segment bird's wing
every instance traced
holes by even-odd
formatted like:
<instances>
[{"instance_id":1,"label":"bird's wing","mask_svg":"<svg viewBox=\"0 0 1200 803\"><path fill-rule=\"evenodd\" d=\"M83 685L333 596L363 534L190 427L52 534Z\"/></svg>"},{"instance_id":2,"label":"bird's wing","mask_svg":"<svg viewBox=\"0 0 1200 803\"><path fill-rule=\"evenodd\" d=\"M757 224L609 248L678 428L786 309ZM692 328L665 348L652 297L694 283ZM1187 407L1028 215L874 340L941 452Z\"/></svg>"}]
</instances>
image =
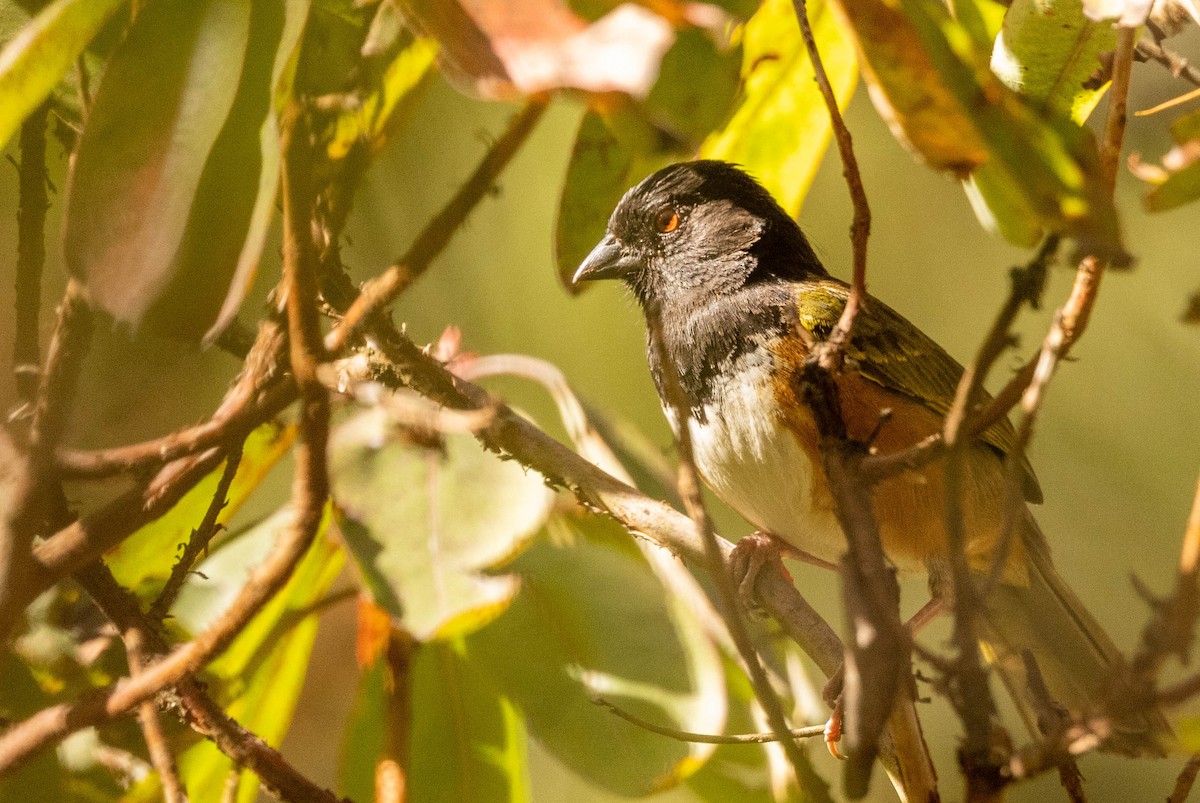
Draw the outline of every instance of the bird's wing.
<instances>
[{"instance_id":1,"label":"bird's wing","mask_svg":"<svg viewBox=\"0 0 1200 803\"><path fill-rule=\"evenodd\" d=\"M897 312L873 297L868 297L855 320L851 342L846 353L856 370L864 377L893 393L907 397L944 417L952 404L964 368L933 340ZM827 337L837 323L848 296L849 288L838 280L822 279L804 283L797 295L797 312L799 323L819 339ZM982 440L1002 454L1007 454L1015 445L1015 429L1005 416L981 435ZM1026 498L1031 502L1041 502L1041 493L1031 466L1024 460Z\"/></svg>"}]
</instances>

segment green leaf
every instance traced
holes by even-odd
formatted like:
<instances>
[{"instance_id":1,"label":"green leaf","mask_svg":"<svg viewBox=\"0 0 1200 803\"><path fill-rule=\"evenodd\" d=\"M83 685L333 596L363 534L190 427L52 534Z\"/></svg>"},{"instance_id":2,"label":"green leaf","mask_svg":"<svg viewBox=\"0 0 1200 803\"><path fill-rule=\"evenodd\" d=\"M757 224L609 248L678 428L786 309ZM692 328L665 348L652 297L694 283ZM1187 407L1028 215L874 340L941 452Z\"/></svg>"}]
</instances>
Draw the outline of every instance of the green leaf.
<instances>
[{"instance_id":1,"label":"green leaf","mask_svg":"<svg viewBox=\"0 0 1200 803\"><path fill-rule=\"evenodd\" d=\"M1082 125L1107 89L1107 81L1093 85L1089 81L1102 71L1101 55L1113 51L1117 36L1111 22L1096 22L1084 16L1081 0L1014 0L1005 15L1002 28L995 41L991 62L992 71L1010 88L1022 96L1034 107L1054 117L1068 117Z\"/></svg>"},{"instance_id":2,"label":"green leaf","mask_svg":"<svg viewBox=\"0 0 1200 803\"><path fill-rule=\"evenodd\" d=\"M681 138L697 145L715 129L724 124L730 116L739 88L742 59L738 47L718 46L709 32L696 28L686 28L677 32L675 43L664 57L656 82L644 104L648 114Z\"/></svg>"},{"instance_id":3,"label":"green leaf","mask_svg":"<svg viewBox=\"0 0 1200 803\"><path fill-rule=\"evenodd\" d=\"M622 528L595 515L552 517L545 534L510 566L522 579L522 591L504 615L467 639L467 650L524 712L531 734L568 767L593 783L620 795L643 795L675 785L698 768L697 754L707 755L710 750L662 738L620 719L589 701L597 693L624 709L650 721L685 730L711 732L724 726L725 705L719 660L714 649L686 618L675 616L659 582Z\"/></svg>"},{"instance_id":4,"label":"green leaf","mask_svg":"<svg viewBox=\"0 0 1200 803\"><path fill-rule=\"evenodd\" d=\"M276 748L287 732L308 668L319 619L312 607L324 597L345 563L344 553L337 543L325 537L327 514L315 541L282 591L264 607L227 649L205 671L217 681L209 684L232 718ZM251 567L260 563L273 546L281 529L292 525L293 511L287 507L225 544L197 568L203 577L185 588L172 612L179 623L195 633L225 608L241 588ZM210 742L204 741L186 750L179 758L180 771L192 800L218 800L234 763ZM257 784L243 781L237 799L248 803L257 799Z\"/></svg>"},{"instance_id":5,"label":"green leaf","mask_svg":"<svg viewBox=\"0 0 1200 803\"><path fill-rule=\"evenodd\" d=\"M375 768L386 747L388 720L387 698L391 691L392 680L387 662L382 655L362 671L353 705L344 730L338 772L338 791L353 800L372 800L375 795Z\"/></svg>"},{"instance_id":6,"label":"green leaf","mask_svg":"<svg viewBox=\"0 0 1200 803\"><path fill-rule=\"evenodd\" d=\"M146 6L109 63L91 109L68 184L64 241L65 258L71 273L85 281L93 302L119 320L136 324L168 285L208 156L223 127L236 96L250 34L252 3L248 0L160 0Z\"/></svg>"},{"instance_id":7,"label":"green leaf","mask_svg":"<svg viewBox=\"0 0 1200 803\"><path fill-rule=\"evenodd\" d=\"M246 226L246 232L224 301L215 321L205 335L205 343L210 344L233 320L251 286L263 252L269 227L276 207L281 165L279 113L291 95L300 45L309 10L309 0L285 0L284 24L272 70L270 90L273 102L259 128L260 168L254 202Z\"/></svg>"},{"instance_id":8,"label":"green leaf","mask_svg":"<svg viewBox=\"0 0 1200 803\"><path fill-rule=\"evenodd\" d=\"M420 747L412 752L409 779L411 802L418 803L452 800L503 801L518 803L529 800L526 739L523 718L513 703L496 688L477 657L465 652L460 638L448 643L438 642L419 646L413 666L413 705L412 744Z\"/></svg>"},{"instance_id":9,"label":"green leaf","mask_svg":"<svg viewBox=\"0 0 1200 803\"><path fill-rule=\"evenodd\" d=\"M23 121L51 92L87 45L113 13L125 4L125 0L58 0L45 8L0 50L0 148L6 144Z\"/></svg>"},{"instance_id":10,"label":"green leaf","mask_svg":"<svg viewBox=\"0 0 1200 803\"><path fill-rule=\"evenodd\" d=\"M169 270L171 281L148 313L148 321L157 331L191 341L212 342L236 315L253 282L277 203L281 159L278 113L291 93L291 77L308 10L308 0L264 0L253 4L246 58L236 96L228 116L206 160L179 249Z\"/></svg>"},{"instance_id":11,"label":"green leaf","mask_svg":"<svg viewBox=\"0 0 1200 803\"><path fill-rule=\"evenodd\" d=\"M189 491L170 512L137 531L108 554L106 562L116 578L124 587L136 589L144 596L157 593L178 558L180 545L186 542L194 528L200 524L211 503L224 468L223 464ZM228 522L292 445L296 428L267 424L253 431L244 443L242 457L229 492L226 505L217 518L219 525Z\"/></svg>"},{"instance_id":12,"label":"green leaf","mask_svg":"<svg viewBox=\"0 0 1200 803\"><path fill-rule=\"evenodd\" d=\"M758 177L792 216L797 215L825 151L832 131L826 106L813 77L813 68L802 40L791 0L767 0L744 28L742 80L744 84L738 108L725 128L709 137L701 151L701 156L739 163ZM817 45L840 108L846 108L858 80L854 44L824 2L808 2L807 7Z\"/></svg>"},{"instance_id":13,"label":"green leaf","mask_svg":"<svg viewBox=\"0 0 1200 803\"><path fill-rule=\"evenodd\" d=\"M146 315L149 324L159 332L196 342L207 332L215 336L235 313L249 285L264 243L269 216L261 218L259 230L251 231L254 210L261 194L267 193L274 202L279 172L278 137L271 106L274 71L278 61L296 45L281 41L285 20L283 0L261 0L252 4L246 57L234 102L205 162L179 246L169 270L171 281ZM250 275L234 280L235 271L248 265ZM273 138L265 140L260 136L268 125Z\"/></svg>"},{"instance_id":14,"label":"green leaf","mask_svg":"<svg viewBox=\"0 0 1200 803\"><path fill-rule=\"evenodd\" d=\"M448 434L440 451L403 442L380 408L358 414L337 430L331 442L330 465L334 493L346 542L375 601L398 619L420 640L446 638L480 626L505 608L518 586L514 577L484 575L479 572L515 555L545 520L554 496L538 475L484 451L470 434Z\"/></svg>"},{"instance_id":15,"label":"green leaf","mask_svg":"<svg viewBox=\"0 0 1200 803\"><path fill-rule=\"evenodd\" d=\"M383 757L392 717L404 710L405 702L394 697L407 695L411 701L411 721L394 724L407 731L411 746L408 780L409 801L477 800L522 802L529 800L525 726L520 713L466 651L461 639L417 645L407 677L393 678L385 651L362 673L354 706L345 730L339 772L341 791L353 800L370 800L375 796L374 775L378 761ZM405 680L412 685L405 690L394 687Z\"/></svg>"},{"instance_id":16,"label":"green leaf","mask_svg":"<svg viewBox=\"0 0 1200 803\"><path fill-rule=\"evenodd\" d=\"M575 141L560 201L555 236L555 257L560 279L570 293L579 292L569 281L578 266L604 234L611 211L629 187L650 173L688 154L681 144L663 131L653 126L632 106L611 108L604 116L591 110L583 117Z\"/></svg>"},{"instance_id":17,"label":"green leaf","mask_svg":"<svg viewBox=\"0 0 1200 803\"><path fill-rule=\"evenodd\" d=\"M1194 161L1183 169L1173 173L1161 184L1154 188L1146 195L1145 202L1147 209L1152 212L1158 212L1170 210L1194 201L1200 197L1200 161Z\"/></svg>"},{"instance_id":18,"label":"green leaf","mask_svg":"<svg viewBox=\"0 0 1200 803\"><path fill-rule=\"evenodd\" d=\"M435 73L433 67L438 48L434 40L418 38L402 49L387 67L376 90L370 94L356 107L339 114L334 123L334 130L326 147L331 160L345 158L356 144L367 143L371 153L377 153L384 146L430 84ZM381 12L389 6L382 5Z\"/></svg>"}]
</instances>

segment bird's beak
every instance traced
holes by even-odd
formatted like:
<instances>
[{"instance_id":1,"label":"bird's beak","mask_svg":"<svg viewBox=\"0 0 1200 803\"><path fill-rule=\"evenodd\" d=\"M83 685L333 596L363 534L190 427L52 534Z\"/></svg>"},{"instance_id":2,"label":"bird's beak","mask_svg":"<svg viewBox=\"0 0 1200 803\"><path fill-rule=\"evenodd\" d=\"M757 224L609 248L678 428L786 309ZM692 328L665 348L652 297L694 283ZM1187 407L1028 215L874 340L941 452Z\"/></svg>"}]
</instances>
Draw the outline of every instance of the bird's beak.
<instances>
[{"instance_id":1,"label":"bird's beak","mask_svg":"<svg viewBox=\"0 0 1200 803\"><path fill-rule=\"evenodd\" d=\"M576 286L585 281L618 278L623 278L638 267L638 261L626 254L620 241L610 234L606 234L579 266L571 281L572 286Z\"/></svg>"}]
</instances>

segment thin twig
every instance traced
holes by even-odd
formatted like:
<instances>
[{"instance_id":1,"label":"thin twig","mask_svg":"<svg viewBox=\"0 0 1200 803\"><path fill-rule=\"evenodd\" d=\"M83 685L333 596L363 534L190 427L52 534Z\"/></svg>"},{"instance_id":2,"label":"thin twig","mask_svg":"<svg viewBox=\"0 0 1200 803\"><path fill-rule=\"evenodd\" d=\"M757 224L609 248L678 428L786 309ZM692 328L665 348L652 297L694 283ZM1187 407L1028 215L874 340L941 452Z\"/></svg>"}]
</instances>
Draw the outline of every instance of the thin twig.
<instances>
[{"instance_id":1,"label":"thin twig","mask_svg":"<svg viewBox=\"0 0 1200 803\"><path fill-rule=\"evenodd\" d=\"M837 324L826 341L831 347L823 357L824 368L840 364L841 354L850 341L855 316L866 299L866 282L867 248L871 225L871 214L861 175L853 149L852 137L838 107L836 98L824 67L807 14L806 0L794 0L793 4L815 77L828 111L853 206L853 215L850 231L853 252L852 261L853 269L850 294Z\"/></svg>"},{"instance_id":2,"label":"thin twig","mask_svg":"<svg viewBox=\"0 0 1200 803\"><path fill-rule=\"evenodd\" d=\"M174 758L167 743L158 715L158 709L153 699L147 699L138 706L138 718L152 763L159 775L165 803L185 803L187 799ZM131 677L138 675L147 662L143 645L145 638L144 631L135 626L123 630L122 636L126 649Z\"/></svg>"},{"instance_id":3,"label":"thin twig","mask_svg":"<svg viewBox=\"0 0 1200 803\"><path fill-rule=\"evenodd\" d=\"M0 522L0 639L6 636L15 616L41 591L37 553L45 544L40 545L31 553L30 549L35 537L45 535L52 527L51 505L62 495L52 456L65 428L83 358L90 344L92 329L91 315L81 289L72 279L60 305L55 331L48 351L45 370L40 378L25 458L17 468L8 508Z\"/></svg>"},{"instance_id":4,"label":"thin twig","mask_svg":"<svg viewBox=\"0 0 1200 803\"><path fill-rule=\"evenodd\" d=\"M1181 77L1194 84L1200 85L1200 70L1194 67L1181 55L1164 47L1159 43L1148 37L1144 37L1137 42L1136 51L1139 55L1157 62L1167 67L1174 76Z\"/></svg>"},{"instance_id":5,"label":"thin twig","mask_svg":"<svg viewBox=\"0 0 1200 803\"><path fill-rule=\"evenodd\" d=\"M1027 267L1013 269L1011 291L972 362L966 366L958 384L953 402L945 418L942 435L945 446L944 481L945 516L951 574L954 621L953 638L958 654L953 670L956 694L953 701L966 729L961 758L965 772L993 778L998 768L993 753L993 732L997 711L980 654L976 619L980 600L967 557L967 535L963 505L966 464L975 441L968 433L973 429L971 415L984 392L983 385L992 366L1012 341L1011 328L1020 309L1026 303L1036 306L1044 286L1048 263L1057 249L1059 237L1052 235L1047 238ZM1002 566L1009 539L1003 533L996 546L995 566ZM1020 465L1020 454L1014 454L1009 457L1012 465Z\"/></svg>"},{"instance_id":6,"label":"thin twig","mask_svg":"<svg viewBox=\"0 0 1200 803\"><path fill-rule=\"evenodd\" d=\"M1200 753L1190 757L1181 770L1171 793L1166 803L1186 803L1189 797L1197 776L1200 771Z\"/></svg>"},{"instance_id":7,"label":"thin twig","mask_svg":"<svg viewBox=\"0 0 1200 803\"><path fill-rule=\"evenodd\" d=\"M648 731L682 742L723 745L772 743L780 741L780 735L774 732L729 735L694 733L657 725L630 713L602 698L594 697L593 702L608 710L620 718ZM785 741L823 736L827 727L822 724L808 727L789 729Z\"/></svg>"},{"instance_id":8,"label":"thin twig","mask_svg":"<svg viewBox=\"0 0 1200 803\"><path fill-rule=\"evenodd\" d=\"M273 793L282 799L290 801L315 801L319 803L336 803L337 797L313 783L261 739L230 718L194 678L185 675L174 687L180 706L166 706L190 723L194 729L209 739L238 765L253 771ZM169 648L157 633L157 624L143 613L135 596L120 586L103 564L96 562L76 574L76 578L105 614L119 630L137 629L144 634L146 651L156 657L167 654Z\"/></svg>"},{"instance_id":9,"label":"thin twig","mask_svg":"<svg viewBox=\"0 0 1200 803\"><path fill-rule=\"evenodd\" d=\"M295 398L296 387L282 375L281 361L285 358L282 331L273 320L262 321L255 344L246 360L241 376L212 417L215 433L214 443L195 454L177 459L171 457L150 481L130 489L96 511L64 527L34 549L30 579L14 603L18 610L60 579L95 560L141 527L163 515L220 463L224 456L224 442L268 420ZM0 610L0 633L10 623ZM152 459L144 465L158 464L158 460Z\"/></svg>"},{"instance_id":10,"label":"thin twig","mask_svg":"<svg viewBox=\"0 0 1200 803\"><path fill-rule=\"evenodd\" d=\"M9 771L44 747L54 744L76 729L101 723L124 713L152 695L196 671L220 654L285 583L311 546L319 530L329 490L326 455L330 413L328 392L315 378L316 354L308 349L321 347L320 341L309 343L316 329L315 249L297 245L308 238L308 225L312 210L304 185L294 180L284 195L285 244L291 238L293 245L285 248L285 289L289 296L289 329L300 342L292 342L292 362L312 367L308 381L301 377L300 440L297 451L292 499L295 519L281 534L269 556L252 573L231 604L203 632L139 674L76 702L47 707L0 735L0 772ZM285 151L288 159L303 160L302 139L293 137ZM305 162L284 167L284 175L295 177L310 165Z\"/></svg>"},{"instance_id":11,"label":"thin twig","mask_svg":"<svg viewBox=\"0 0 1200 803\"><path fill-rule=\"evenodd\" d=\"M1113 59L1113 73L1109 96L1108 114L1100 147L1101 166L1109 197L1113 197L1128 115L1128 96L1134 48L1138 33L1134 27L1119 27Z\"/></svg>"},{"instance_id":12,"label":"thin twig","mask_svg":"<svg viewBox=\"0 0 1200 803\"><path fill-rule=\"evenodd\" d=\"M339 326L332 331L325 344L330 352L337 353L358 333L364 321L380 312L415 280L444 248L469 213L492 188L499 175L519 150L546 109L548 98L534 95L514 117L506 130L495 143L467 181L453 198L423 230L405 254L393 265L365 285L356 299L345 311Z\"/></svg>"},{"instance_id":13,"label":"thin twig","mask_svg":"<svg viewBox=\"0 0 1200 803\"><path fill-rule=\"evenodd\" d=\"M242 447L238 445L232 448L226 456L224 469L206 513L198 527L194 529L179 559L174 566L163 588L150 607L148 614L152 620L161 622L166 616L183 586L189 573L202 554L206 552L213 537L219 532L218 517L227 504L228 495L242 457Z\"/></svg>"},{"instance_id":14,"label":"thin twig","mask_svg":"<svg viewBox=\"0 0 1200 803\"><path fill-rule=\"evenodd\" d=\"M476 204L486 196L500 174L525 141L547 105L544 99L534 98L516 117L453 199L422 230L404 257L365 286L361 294L343 273L334 278L339 286L331 288L326 274L325 295L333 306L343 311L342 322L325 337L325 350L336 355L350 342L363 321L378 314L421 273L442 250ZM296 388L275 378L268 388L262 387L263 373L246 371L243 379L222 405L223 411L200 425L142 443L96 451L58 449L58 464L65 477L100 478L159 465L237 438L295 401Z\"/></svg>"},{"instance_id":15,"label":"thin twig","mask_svg":"<svg viewBox=\"0 0 1200 803\"><path fill-rule=\"evenodd\" d=\"M206 630L136 677L122 680L117 685L74 702L49 707L13 726L0 737L0 773L10 771L38 751L62 740L68 734L89 725L97 725L127 712L162 689L175 684L183 677L197 671L225 649L252 618L283 586L312 543L318 530L328 488L325 473L325 439L328 429L328 407L318 399L302 408L302 438L299 448L296 487L297 506L293 523L286 528L264 563L257 567L232 603Z\"/></svg>"},{"instance_id":16,"label":"thin twig","mask_svg":"<svg viewBox=\"0 0 1200 803\"><path fill-rule=\"evenodd\" d=\"M99 478L160 467L175 460L225 444L240 443L251 430L274 417L296 399L297 388L283 373L286 366L286 353L284 333L277 322L268 319L262 323L237 380L208 421L150 441L93 451L58 448L55 461L64 478Z\"/></svg>"},{"instance_id":17,"label":"thin twig","mask_svg":"<svg viewBox=\"0 0 1200 803\"><path fill-rule=\"evenodd\" d=\"M45 255L44 237L45 217L48 210L46 156L46 127L49 105L43 102L22 124L19 141L20 151L17 263L16 267L13 366L18 397L31 410L37 396L40 354L39 341L39 317L41 302L41 281Z\"/></svg>"},{"instance_id":18,"label":"thin twig","mask_svg":"<svg viewBox=\"0 0 1200 803\"><path fill-rule=\"evenodd\" d=\"M1189 662L1195 627L1200 611L1200 483L1198 483L1183 538L1174 594L1156 607L1154 615L1143 630L1140 649L1131 662L1131 673L1146 685L1152 684L1168 657L1175 654L1184 665ZM1200 689L1200 681L1187 679L1159 692L1157 696L1159 701L1169 703L1181 701Z\"/></svg>"},{"instance_id":19,"label":"thin twig","mask_svg":"<svg viewBox=\"0 0 1200 803\"><path fill-rule=\"evenodd\" d=\"M770 727L777 735L793 769L797 782L806 775L807 759L793 740L785 738L790 729L782 703L766 675L742 617L735 588L710 519L702 499L699 475L695 465L690 426L692 403L679 383L677 367L673 364L664 345L661 321L655 311L649 309L647 317L652 348L656 349L665 398L673 414L679 455L677 488L703 546L704 565L717 591L726 625L748 674L756 698L763 709Z\"/></svg>"}]
</instances>

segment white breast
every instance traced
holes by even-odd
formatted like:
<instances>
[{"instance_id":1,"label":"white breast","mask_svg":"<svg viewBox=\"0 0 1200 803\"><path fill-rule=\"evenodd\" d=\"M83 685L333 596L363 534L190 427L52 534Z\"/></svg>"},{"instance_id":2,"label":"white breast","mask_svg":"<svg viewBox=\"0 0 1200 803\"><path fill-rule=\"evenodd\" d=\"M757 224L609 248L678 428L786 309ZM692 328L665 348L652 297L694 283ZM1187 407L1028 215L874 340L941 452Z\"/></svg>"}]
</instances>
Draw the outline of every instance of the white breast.
<instances>
[{"instance_id":1,"label":"white breast","mask_svg":"<svg viewBox=\"0 0 1200 803\"><path fill-rule=\"evenodd\" d=\"M813 472L819 470L776 415L767 355L753 353L741 356L716 392L713 401L704 407L705 419L702 423L694 418L689 421L697 468L715 493L756 527L777 536L803 551L830 562L837 562L845 550L845 539L833 511L813 507ZM675 432L679 426L671 410L664 410Z\"/></svg>"}]
</instances>

